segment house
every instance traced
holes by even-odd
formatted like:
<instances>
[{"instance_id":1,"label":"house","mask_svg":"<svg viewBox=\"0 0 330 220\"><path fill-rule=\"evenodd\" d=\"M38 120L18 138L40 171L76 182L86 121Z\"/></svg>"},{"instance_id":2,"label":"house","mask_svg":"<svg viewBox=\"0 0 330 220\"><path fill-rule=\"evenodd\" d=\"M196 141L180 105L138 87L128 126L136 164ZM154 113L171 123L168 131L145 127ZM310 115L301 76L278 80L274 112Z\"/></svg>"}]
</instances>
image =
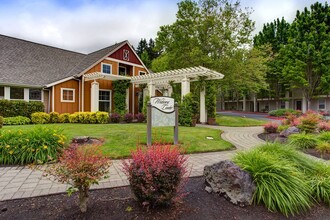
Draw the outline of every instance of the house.
<instances>
[{"instance_id":1,"label":"house","mask_svg":"<svg viewBox=\"0 0 330 220\"><path fill-rule=\"evenodd\" d=\"M112 82L116 80L129 79L133 76L149 74L148 70L139 58L128 41L124 41L88 54L71 51L37 43L2 35L0 35L0 99L34 101L39 101L44 103L46 112L70 113L88 111L106 111L110 112L114 110L113 99L113 91ZM129 112L134 114L138 112L138 100L140 89L132 84L126 92L126 105Z\"/></svg>"}]
</instances>

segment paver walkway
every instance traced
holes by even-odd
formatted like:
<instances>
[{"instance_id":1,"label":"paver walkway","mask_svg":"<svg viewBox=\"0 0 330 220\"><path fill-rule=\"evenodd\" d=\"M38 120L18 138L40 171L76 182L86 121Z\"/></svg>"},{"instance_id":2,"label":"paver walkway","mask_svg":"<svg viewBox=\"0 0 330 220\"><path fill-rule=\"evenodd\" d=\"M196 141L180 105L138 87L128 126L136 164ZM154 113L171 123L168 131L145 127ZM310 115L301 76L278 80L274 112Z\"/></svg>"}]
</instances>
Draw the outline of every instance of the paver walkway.
<instances>
[{"instance_id":1,"label":"paver walkway","mask_svg":"<svg viewBox=\"0 0 330 220\"><path fill-rule=\"evenodd\" d=\"M37 170L32 170L27 167L21 166L8 166L4 167L0 167L0 201L19 198L24 198L50 194L65 192L67 185L58 183L50 180L42 176L42 172ZM247 149L263 143L263 141L257 137L257 134L262 132L262 127L247 127L243 128L239 127L228 127L216 126L198 125L204 127L208 127L214 129L220 129L224 131L222 138L230 142L236 146L237 150L228 151L194 154L189 155L188 163L191 168L191 177L196 176L202 176L204 166L213 164L222 160L229 159L239 150ZM93 189L104 188L108 188L129 185L128 181L125 175L121 170L121 160L114 160L109 172L110 178L106 180L102 180L99 185L92 186Z\"/></svg>"}]
</instances>

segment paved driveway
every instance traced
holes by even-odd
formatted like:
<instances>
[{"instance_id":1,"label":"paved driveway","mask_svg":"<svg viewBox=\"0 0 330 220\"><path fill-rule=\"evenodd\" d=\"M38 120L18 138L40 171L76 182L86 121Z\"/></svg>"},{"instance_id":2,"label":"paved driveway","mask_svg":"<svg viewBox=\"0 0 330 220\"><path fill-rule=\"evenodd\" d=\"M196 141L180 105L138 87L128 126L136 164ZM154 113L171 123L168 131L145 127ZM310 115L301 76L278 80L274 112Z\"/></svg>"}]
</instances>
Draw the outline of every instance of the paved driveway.
<instances>
[{"instance_id":1,"label":"paved driveway","mask_svg":"<svg viewBox=\"0 0 330 220\"><path fill-rule=\"evenodd\" d=\"M257 113L249 112L231 111L221 111L216 113L219 114L227 116L236 116L249 118L261 120L270 121L276 121L276 120L268 118L267 119L268 114L266 113Z\"/></svg>"}]
</instances>

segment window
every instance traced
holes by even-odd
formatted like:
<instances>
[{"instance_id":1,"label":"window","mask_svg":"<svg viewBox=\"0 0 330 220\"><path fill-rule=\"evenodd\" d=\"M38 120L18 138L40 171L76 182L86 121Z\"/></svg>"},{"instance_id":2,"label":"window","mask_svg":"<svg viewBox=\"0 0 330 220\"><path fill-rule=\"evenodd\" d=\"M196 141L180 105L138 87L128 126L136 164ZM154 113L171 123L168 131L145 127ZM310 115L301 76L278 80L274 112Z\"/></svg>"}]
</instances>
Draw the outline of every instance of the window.
<instances>
[{"instance_id":1,"label":"window","mask_svg":"<svg viewBox=\"0 0 330 220\"><path fill-rule=\"evenodd\" d=\"M41 91L42 93L41 89L29 89L29 98L30 100L41 101Z\"/></svg>"},{"instance_id":2,"label":"window","mask_svg":"<svg viewBox=\"0 0 330 220\"><path fill-rule=\"evenodd\" d=\"M325 103L326 105L325 100L326 99L319 99L318 102L318 109L320 110L324 110L326 108Z\"/></svg>"},{"instance_id":3,"label":"window","mask_svg":"<svg viewBox=\"0 0 330 220\"><path fill-rule=\"evenodd\" d=\"M99 111L101 111L110 112L111 110L111 104L110 106L111 98L111 91L107 90L100 90L99 93Z\"/></svg>"},{"instance_id":4,"label":"window","mask_svg":"<svg viewBox=\"0 0 330 220\"><path fill-rule=\"evenodd\" d=\"M127 71L126 67L120 66L119 67L119 75L124 76L126 76L127 72Z\"/></svg>"},{"instance_id":5,"label":"window","mask_svg":"<svg viewBox=\"0 0 330 220\"><path fill-rule=\"evenodd\" d=\"M285 101L281 101L280 106L281 109L285 109Z\"/></svg>"},{"instance_id":6,"label":"window","mask_svg":"<svg viewBox=\"0 0 330 220\"><path fill-rule=\"evenodd\" d=\"M124 49L123 52L123 60L128 61L129 61L129 50Z\"/></svg>"},{"instance_id":7,"label":"window","mask_svg":"<svg viewBox=\"0 0 330 220\"><path fill-rule=\"evenodd\" d=\"M24 88L11 87L10 90L10 99L23 100L24 98Z\"/></svg>"},{"instance_id":8,"label":"window","mask_svg":"<svg viewBox=\"0 0 330 220\"><path fill-rule=\"evenodd\" d=\"M112 65L110 64L106 64L102 63L102 73L108 74L112 74Z\"/></svg>"},{"instance_id":9,"label":"window","mask_svg":"<svg viewBox=\"0 0 330 220\"><path fill-rule=\"evenodd\" d=\"M4 87L0 87L0 99L4 99Z\"/></svg>"},{"instance_id":10,"label":"window","mask_svg":"<svg viewBox=\"0 0 330 220\"><path fill-rule=\"evenodd\" d=\"M67 88L61 88L61 102L75 102L75 89Z\"/></svg>"},{"instance_id":11,"label":"window","mask_svg":"<svg viewBox=\"0 0 330 220\"><path fill-rule=\"evenodd\" d=\"M139 75L146 75L146 73L142 71L139 71Z\"/></svg>"}]
</instances>

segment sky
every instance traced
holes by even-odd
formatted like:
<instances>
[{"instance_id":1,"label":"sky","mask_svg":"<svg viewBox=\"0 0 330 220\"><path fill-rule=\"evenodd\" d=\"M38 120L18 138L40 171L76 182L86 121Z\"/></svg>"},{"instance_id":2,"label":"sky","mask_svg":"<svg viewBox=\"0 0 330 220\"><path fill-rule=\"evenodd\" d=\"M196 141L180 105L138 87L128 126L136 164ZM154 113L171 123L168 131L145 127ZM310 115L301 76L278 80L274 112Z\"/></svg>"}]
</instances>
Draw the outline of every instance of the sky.
<instances>
[{"instance_id":1,"label":"sky","mask_svg":"<svg viewBox=\"0 0 330 220\"><path fill-rule=\"evenodd\" d=\"M160 26L173 23L176 18L176 13L178 9L177 4L180 0L0 0L0 34L11 36L66 49L84 53L88 53L127 39L133 46L137 45L141 38L155 38ZM247 7L252 8L253 12L250 18L256 22L256 29L254 33L258 33L261 30L264 23L270 22L277 18L283 17L290 22L294 19L297 10L301 10L306 7L317 1L311 0L241 0L242 8ZM324 0L318 1L324 3Z\"/></svg>"}]
</instances>

